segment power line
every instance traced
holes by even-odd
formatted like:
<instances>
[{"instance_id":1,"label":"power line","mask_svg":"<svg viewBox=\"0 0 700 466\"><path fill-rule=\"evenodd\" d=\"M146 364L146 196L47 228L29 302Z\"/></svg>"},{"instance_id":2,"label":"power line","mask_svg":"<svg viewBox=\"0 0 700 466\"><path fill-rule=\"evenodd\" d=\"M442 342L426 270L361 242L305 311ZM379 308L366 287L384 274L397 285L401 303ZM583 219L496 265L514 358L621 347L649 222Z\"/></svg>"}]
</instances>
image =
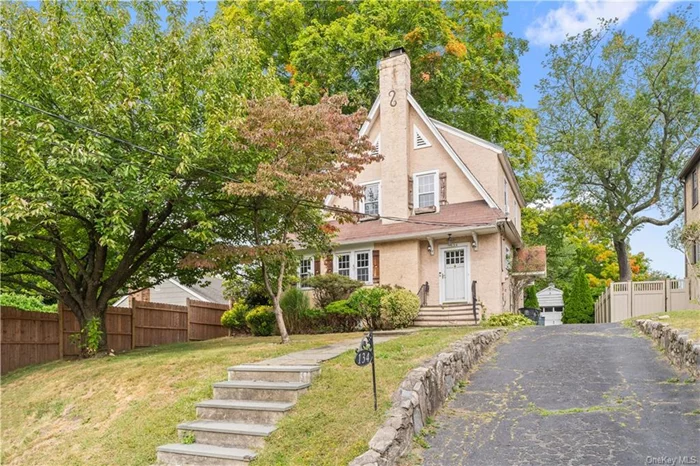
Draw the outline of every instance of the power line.
<instances>
[{"instance_id":1,"label":"power line","mask_svg":"<svg viewBox=\"0 0 700 466\"><path fill-rule=\"evenodd\" d=\"M177 159L173 158L122 138L108 134L94 128L78 122L64 116L43 109L6 94L0 92L0 97L45 115L112 141L166 160L177 163L181 162ZM313 201L300 199L300 201L305 202L307 206L324 210L331 212L381 219L414 224L451 227L469 227L475 225L461 223L424 220L378 215L380 214L366 214L363 212L331 206L323 204L320 205ZM210 174L234 183L243 183L241 181L218 172L213 171L193 164L189 164L194 168L206 173ZM105 153L111 160L116 161L110 154ZM150 170L161 171L153 167L149 167ZM127 161L121 161L124 163L131 163ZM167 173L162 170L161 173Z\"/></svg>"}]
</instances>

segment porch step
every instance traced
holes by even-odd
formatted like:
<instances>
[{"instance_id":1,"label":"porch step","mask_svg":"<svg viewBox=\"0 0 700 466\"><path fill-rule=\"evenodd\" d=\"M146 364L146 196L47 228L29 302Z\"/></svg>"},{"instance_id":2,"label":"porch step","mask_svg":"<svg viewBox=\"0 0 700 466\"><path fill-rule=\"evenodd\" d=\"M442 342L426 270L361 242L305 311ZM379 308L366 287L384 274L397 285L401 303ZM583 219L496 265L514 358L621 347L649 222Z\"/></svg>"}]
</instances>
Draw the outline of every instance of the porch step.
<instances>
[{"instance_id":1,"label":"porch step","mask_svg":"<svg viewBox=\"0 0 700 466\"><path fill-rule=\"evenodd\" d=\"M431 305L420 306L421 311L444 311L451 310L449 311L458 310L466 310L473 311L473 303L457 303L455 304ZM477 306L477 312L479 312L481 307L478 303Z\"/></svg>"},{"instance_id":2,"label":"porch step","mask_svg":"<svg viewBox=\"0 0 700 466\"><path fill-rule=\"evenodd\" d=\"M192 435L196 443L212 445L224 447L247 448L259 448L263 447L265 438L277 428L272 425L251 424L209 420L199 420L190 422L183 423L177 426L181 441L188 434Z\"/></svg>"},{"instance_id":3,"label":"porch step","mask_svg":"<svg viewBox=\"0 0 700 466\"><path fill-rule=\"evenodd\" d=\"M277 382L299 382L310 383L320 372L320 366L316 365L300 366L301 365L293 366L273 365L269 366L263 365L241 365L228 368L228 381L254 381Z\"/></svg>"},{"instance_id":4,"label":"porch step","mask_svg":"<svg viewBox=\"0 0 700 466\"><path fill-rule=\"evenodd\" d=\"M193 443L195 444L168 444L157 447L157 457L159 462L171 465L200 465L223 466L247 466L250 461L254 459L256 455L254 451L247 449L222 447L218 446Z\"/></svg>"},{"instance_id":5,"label":"porch step","mask_svg":"<svg viewBox=\"0 0 700 466\"><path fill-rule=\"evenodd\" d=\"M415 320L413 324L416 327L439 327L462 326L475 326L479 324L473 320L453 320L441 319L439 320Z\"/></svg>"},{"instance_id":6,"label":"porch step","mask_svg":"<svg viewBox=\"0 0 700 466\"><path fill-rule=\"evenodd\" d=\"M218 400L237 400L260 401L292 402L296 402L299 396L306 392L311 383L308 382L279 382L259 381L235 380L233 381L218 382L213 384L214 398Z\"/></svg>"},{"instance_id":7,"label":"porch step","mask_svg":"<svg viewBox=\"0 0 700 466\"><path fill-rule=\"evenodd\" d=\"M204 419L226 421L241 423L262 424L267 425L276 423L280 419L294 406L294 403L284 402L231 400L208 400L196 404L196 414L199 419Z\"/></svg>"},{"instance_id":8,"label":"porch step","mask_svg":"<svg viewBox=\"0 0 700 466\"><path fill-rule=\"evenodd\" d=\"M472 320L474 315L472 310L468 310L432 311L423 311L421 310L418 315L418 317L439 317L437 318L446 317L471 318Z\"/></svg>"}]
</instances>

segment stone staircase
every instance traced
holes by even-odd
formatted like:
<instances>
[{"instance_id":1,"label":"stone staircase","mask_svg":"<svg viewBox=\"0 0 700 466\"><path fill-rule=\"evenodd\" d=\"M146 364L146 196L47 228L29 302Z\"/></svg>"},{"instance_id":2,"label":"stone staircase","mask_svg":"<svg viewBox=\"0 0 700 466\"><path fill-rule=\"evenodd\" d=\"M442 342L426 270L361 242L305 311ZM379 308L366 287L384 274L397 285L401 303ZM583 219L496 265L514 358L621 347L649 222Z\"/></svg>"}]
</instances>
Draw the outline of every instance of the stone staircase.
<instances>
[{"instance_id":1,"label":"stone staircase","mask_svg":"<svg viewBox=\"0 0 700 466\"><path fill-rule=\"evenodd\" d=\"M307 391L314 377L320 373L320 365L305 365L291 366L241 365L228 368L228 381L213 384L214 399L201 402L196 405L197 420L177 425L181 443L164 445L157 448L158 464L183 466L188 465L238 466L246 465L256 457L255 449L263 448L265 438L275 430L275 423L291 409L301 395Z\"/></svg>"},{"instance_id":2,"label":"stone staircase","mask_svg":"<svg viewBox=\"0 0 700 466\"><path fill-rule=\"evenodd\" d=\"M479 317L481 313L481 306L477 304L477 319L474 318L473 307L471 303L457 303L453 304L433 305L422 306L417 317L414 321L413 325L417 327L471 326L479 324Z\"/></svg>"}]
</instances>

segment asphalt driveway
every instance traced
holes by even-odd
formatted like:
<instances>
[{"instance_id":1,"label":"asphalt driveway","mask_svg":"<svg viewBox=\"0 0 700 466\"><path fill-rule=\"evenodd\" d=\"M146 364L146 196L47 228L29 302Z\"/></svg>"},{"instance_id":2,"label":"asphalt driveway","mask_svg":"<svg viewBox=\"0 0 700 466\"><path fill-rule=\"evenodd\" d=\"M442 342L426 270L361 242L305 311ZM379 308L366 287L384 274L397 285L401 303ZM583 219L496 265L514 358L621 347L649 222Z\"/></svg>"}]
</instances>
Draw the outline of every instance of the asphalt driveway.
<instances>
[{"instance_id":1,"label":"asphalt driveway","mask_svg":"<svg viewBox=\"0 0 700 466\"><path fill-rule=\"evenodd\" d=\"M423 454L425 465L593 465L700 464L700 382L686 384L687 377L674 369L649 340L618 324L534 327L511 333L489 358L470 376L468 385L441 409L435 420L434 430L425 438L430 446Z\"/></svg>"}]
</instances>

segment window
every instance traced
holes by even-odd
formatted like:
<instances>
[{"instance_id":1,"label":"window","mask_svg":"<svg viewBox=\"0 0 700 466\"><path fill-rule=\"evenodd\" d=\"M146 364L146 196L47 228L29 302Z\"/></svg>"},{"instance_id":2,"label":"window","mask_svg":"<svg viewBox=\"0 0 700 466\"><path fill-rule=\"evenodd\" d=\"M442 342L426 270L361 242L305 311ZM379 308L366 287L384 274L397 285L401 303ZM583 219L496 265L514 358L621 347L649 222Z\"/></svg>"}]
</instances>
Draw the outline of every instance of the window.
<instances>
[{"instance_id":1,"label":"window","mask_svg":"<svg viewBox=\"0 0 700 466\"><path fill-rule=\"evenodd\" d=\"M507 273L510 271L511 261L511 250L509 246L505 246L504 252L504 259L503 268Z\"/></svg>"},{"instance_id":2,"label":"window","mask_svg":"<svg viewBox=\"0 0 700 466\"><path fill-rule=\"evenodd\" d=\"M363 282L370 282L370 265L369 252L360 252L355 254L356 260L356 279Z\"/></svg>"},{"instance_id":3,"label":"window","mask_svg":"<svg viewBox=\"0 0 700 466\"><path fill-rule=\"evenodd\" d=\"M437 173L431 173L427 174L422 174L416 175L416 181L417 187L416 191L417 199L416 205L420 208L431 207L436 206L435 198L436 199Z\"/></svg>"},{"instance_id":4,"label":"window","mask_svg":"<svg viewBox=\"0 0 700 466\"><path fill-rule=\"evenodd\" d=\"M337 256L337 274L342 275L349 277L351 276L351 267L350 269L351 255L349 254L341 254Z\"/></svg>"},{"instance_id":5,"label":"window","mask_svg":"<svg viewBox=\"0 0 700 466\"><path fill-rule=\"evenodd\" d=\"M368 215L379 215L379 210L380 182L375 182L364 185L364 197L361 208L362 212Z\"/></svg>"},{"instance_id":6,"label":"window","mask_svg":"<svg viewBox=\"0 0 700 466\"><path fill-rule=\"evenodd\" d=\"M697 168L696 170L692 172L692 203L693 209L698 203L698 189Z\"/></svg>"},{"instance_id":7,"label":"window","mask_svg":"<svg viewBox=\"0 0 700 466\"><path fill-rule=\"evenodd\" d=\"M304 281L314 275L314 261L313 257L303 257L300 261L299 271L299 275L300 281L303 284Z\"/></svg>"},{"instance_id":8,"label":"window","mask_svg":"<svg viewBox=\"0 0 700 466\"><path fill-rule=\"evenodd\" d=\"M504 179L504 197L505 213L508 214L510 210L509 207L509 185L507 179Z\"/></svg>"},{"instance_id":9,"label":"window","mask_svg":"<svg viewBox=\"0 0 700 466\"><path fill-rule=\"evenodd\" d=\"M372 252L368 250L356 251L338 254L335 255L337 273L357 280L366 283L372 283L373 279L372 272Z\"/></svg>"}]
</instances>

